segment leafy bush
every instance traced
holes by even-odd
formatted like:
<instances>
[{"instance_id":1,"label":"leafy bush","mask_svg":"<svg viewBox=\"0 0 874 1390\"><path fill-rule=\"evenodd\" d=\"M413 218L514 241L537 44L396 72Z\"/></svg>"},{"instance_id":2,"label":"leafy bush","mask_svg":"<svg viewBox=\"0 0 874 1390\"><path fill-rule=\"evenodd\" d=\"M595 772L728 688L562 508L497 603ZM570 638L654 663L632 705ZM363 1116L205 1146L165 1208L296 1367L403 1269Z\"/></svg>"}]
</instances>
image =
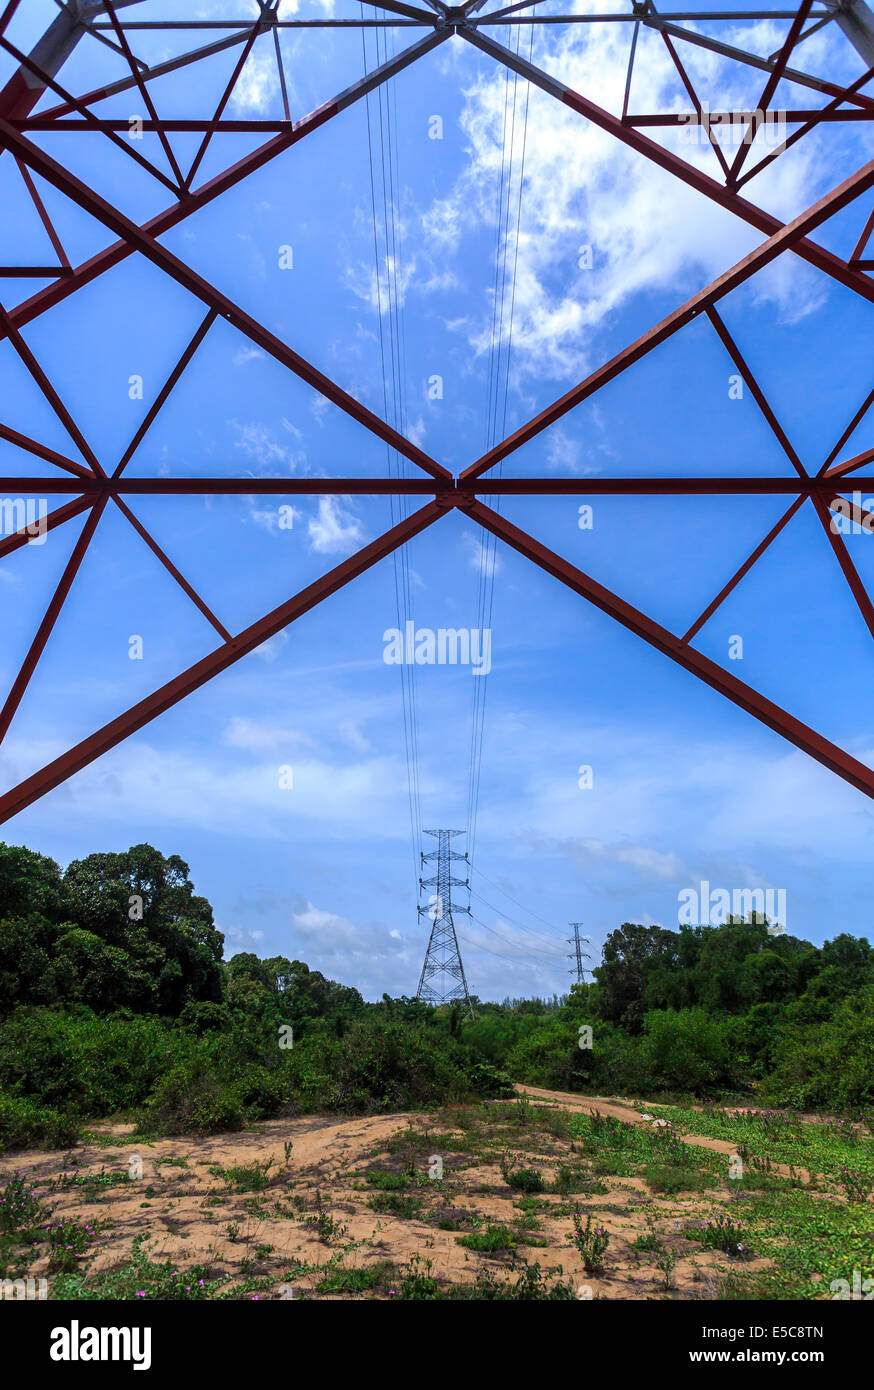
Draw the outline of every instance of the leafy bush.
<instances>
[{"instance_id":1,"label":"leafy bush","mask_svg":"<svg viewBox=\"0 0 874 1390\"><path fill-rule=\"evenodd\" d=\"M730 1087L738 1083L737 1051L734 1041L736 1028L732 1020L715 1018L700 1008L653 1011L646 1014L640 1048L641 1065L650 1083L659 1089L685 1091L718 1087Z\"/></svg>"},{"instance_id":2,"label":"leafy bush","mask_svg":"<svg viewBox=\"0 0 874 1390\"><path fill-rule=\"evenodd\" d=\"M68 1273L77 1268L79 1262L87 1258L90 1252L89 1248L95 1240L94 1228L90 1226L82 1219L74 1216L60 1219L49 1224L47 1231L49 1243L49 1273Z\"/></svg>"},{"instance_id":3,"label":"leafy bush","mask_svg":"<svg viewBox=\"0 0 874 1390\"><path fill-rule=\"evenodd\" d=\"M72 1146L79 1137L81 1126L77 1120L52 1108L38 1104L28 1098L17 1097L0 1093L0 1152L11 1149L38 1148L66 1148Z\"/></svg>"},{"instance_id":4,"label":"leafy bush","mask_svg":"<svg viewBox=\"0 0 874 1390\"><path fill-rule=\"evenodd\" d=\"M523 1260L521 1271L516 1278L499 1279L492 1270L486 1269L479 1271L475 1284L456 1286L449 1296L456 1300L468 1298L480 1301L572 1301L576 1296L572 1283L563 1280L561 1267L542 1273L539 1263L529 1264Z\"/></svg>"},{"instance_id":5,"label":"leafy bush","mask_svg":"<svg viewBox=\"0 0 874 1390\"><path fill-rule=\"evenodd\" d=\"M25 1177L21 1170L17 1170L0 1193L0 1233L15 1236L22 1240L29 1236L44 1224L49 1214L45 1210L39 1193Z\"/></svg>"},{"instance_id":6,"label":"leafy bush","mask_svg":"<svg viewBox=\"0 0 874 1390\"><path fill-rule=\"evenodd\" d=\"M698 1240L704 1246L734 1255L749 1252L743 1227L729 1216L722 1216L715 1218L710 1218L696 1226L687 1227L686 1232L690 1239Z\"/></svg>"},{"instance_id":7,"label":"leafy bush","mask_svg":"<svg viewBox=\"0 0 874 1390\"><path fill-rule=\"evenodd\" d=\"M532 1168L520 1167L509 1173L507 1180L509 1186L514 1191L532 1194L543 1192L545 1187L544 1179L538 1171Z\"/></svg>"},{"instance_id":8,"label":"leafy bush","mask_svg":"<svg viewBox=\"0 0 874 1390\"><path fill-rule=\"evenodd\" d=\"M199 1056L188 1062L177 1064L156 1086L146 1105L139 1112L137 1118L138 1128L144 1133L172 1135L190 1133L208 1134L242 1129L245 1119L245 1109L237 1089L219 1081Z\"/></svg>"},{"instance_id":9,"label":"leafy bush","mask_svg":"<svg viewBox=\"0 0 874 1390\"><path fill-rule=\"evenodd\" d=\"M573 1214L573 1227L572 1240L582 1259L585 1271L589 1274L597 1274L603 1270L603 1258L609 1244L609 1233L602 1227L592 1227L592 1215L588 1213L585 1227L583 1227L580 1210L576 1209Z\"/></svg>"},{"instance_id":10,"label":"leafy bush","mask_svg":"<svg viewBox=\"0 0 874 1390\"><path fill-rule=\"evenodd\" d=\"M340 1041L313 1032L286 1054L296 1100L300 1098L301 1109L322 1107L347 1113L389 1112L412 1109L464 1098L472 1089L464 1070L464 1055L459 1045L445 1036L420 1024L405 1024L373 1017L353 1023Z\"/></svg>"},{"instance_id":11,"label":"leafy bush","mask_svg":"<svg viewBox=\"0 0 874 1390\"><path fill-rule=\"evenodd\" d=\"M409 1187L409 1179L403 1174L372 1170L366 1173L367 1182L383 1191L398 1191Z\"/></svg>"},{"instance_id":12,"label":"leafy bush","mask_svg":"<svg viewBox=\"0 0 874 1390\"><path fill-rule=\"evenodd\" d=\"M827 1019L811 1023L798 1022L791 1016L784 1021L775 1050L775 1066L762 1082L761 1091L764 1099L801 1110L834 1109L853 1112L874 1105L874 1041L870 1021L874 1013L874 990L870 989L861 995L843 1000Z\"/></svg>"}]
</instances>

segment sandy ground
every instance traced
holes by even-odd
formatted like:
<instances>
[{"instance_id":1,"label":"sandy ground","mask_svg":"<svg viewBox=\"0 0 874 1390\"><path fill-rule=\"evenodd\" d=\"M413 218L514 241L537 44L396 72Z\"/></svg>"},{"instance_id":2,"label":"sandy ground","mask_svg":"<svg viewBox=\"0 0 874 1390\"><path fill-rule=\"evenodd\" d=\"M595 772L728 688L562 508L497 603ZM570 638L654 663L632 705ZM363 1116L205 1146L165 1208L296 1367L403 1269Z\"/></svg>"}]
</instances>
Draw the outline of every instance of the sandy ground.
<instances>
[{"instance_id":1,"label":"sandy ground","mask_svg":"<svg viewBox=\"0 0 874 1390\"><path fill-rule=\"evenodd\" d=\"M499 1156L503 1147L526 1149L526 1139L498 1129L502 1143L483 1157L464 1151L463 1129L441 1124L433 1114L399 1114L349 1119L306 1117L267 1123L252 1131L200 1139L181 1137L131 1145L124 1125L102 1129L103 1144L80 1145L70 1154L31 1152L5 1156L0 1165L3 1176L18 1167L36 1179L127 1170L141 1158L143 1174L132 1182L105 1189L91 1202L79 1186L55 1193L55 1215L78 1215L98 1228L97 1252L87 1265L94 1272L109 1269L126 1258L137 1235L146 1235L152 1259L170 1259L182 1269L204 1262L238 1289L245 1278L269 1281L258 1297L370 1297L374 1294L317 1292L326 1265L355 1268L389 1261L401 1268L417 1255L439 1282L472 1282L484 1267L506 1276L511 1257L507 1252L488 1255L458 1245L458 1236L471 1228L439 1229L439 1220L470 1215L509 1226L520 1236L519 1256L572 1279L578 1298L714 1298L721 1275L736 1264L728 1255L701 1251L683 1235L686 1224L703 1211L725 1211L728 1199L724 1191L657 1197L639 1177L604 1177L605 1194L543 1194L535 1231L520 1229L522 1214L500 1173ZM365 1179L366 1170L405 1171L397 1137L414 1131L418 1138L415 1162L420 1184L405 1191L422 1202L421 1210L409 1219L369 1209L375 1190ZM611 1234L605 1276L586 1275L571 1238L574 1205ZM642 1125L639 1110L621 1101L519 1087L533 1103L585 1111L591 1108ZM562 1160L580 1161L569 1141L541 1135L526 1159L550 1181ZM214 1170L273 1158L268 1186L261 1192L236 1191ZM651 1253L632 1248L635 1237L654 1232L676 1260L668 1289ZM311 1221L319 1205L347 1229L323 1241ZM442 1153L446 1178L440 1186L424 1180L430 1153ZM688 1143L730 1153L732 1145L690 1135ZM745 1273L767 1266L765 1260L746 1260ZM44 1257L28 1271L37 1278L46 1272Z\"/></svg>"}]
</instances>

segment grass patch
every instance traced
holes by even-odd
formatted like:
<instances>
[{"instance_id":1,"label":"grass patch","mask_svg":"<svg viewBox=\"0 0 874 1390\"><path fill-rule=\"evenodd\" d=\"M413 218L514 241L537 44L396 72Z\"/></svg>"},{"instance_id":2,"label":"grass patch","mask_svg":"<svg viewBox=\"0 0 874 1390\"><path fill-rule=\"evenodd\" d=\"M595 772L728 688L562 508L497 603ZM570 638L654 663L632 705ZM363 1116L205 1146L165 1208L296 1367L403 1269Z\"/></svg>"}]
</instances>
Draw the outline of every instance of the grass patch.
<instances>
[{"instance_id":1,"label":"grass patch","mask_svg":"<svg viewBox=\"0 0 874 1390\"><path fill-rule=\"evenodd\" d=\"M374 1211L395 1216L401 1219L414 1219L418 1214L421 1208L421 1201L413 1196L392 1192L377 1192L368 1200L368 1206Z\"/></svg>"},{"instance_id":2,"label":"grass patch","mask_svg":"<svg viewBox=\"0 0 874 1390\"><path fill-rule=\"evenodd\" d=\"M603 1195L608 1191L608 1187L587 1171L583 1169L566 1164L561 1164L558 1169L548 1191L564 1196L582 1193Z\"/></svg>"},{"instance_id":3,"label":"grass patch","mask_svg":"<svg viewBox=\"0 0 874 1390\"><path fill-rule=\"evenodd\" d=\"M351 1268L339 1267L328 1270L315 1286L316 1292L367 1292L376 1290L387 1291L395 1274L395 1265L388 1261L369 1267Z\"/></svg>"},{"instance_id":4,"label":"grass patch","mask_svg":"<svg viewBox=\"0 0 874 1390\"><path fill-rule=\"evenodd\" d=\"M714 1174L704 1169L693 1169L654 1164L648 1164L645 1173L647 1183L653 1191L669 1195L682 1192L699 1191L715 1187L718 1180Z\"/></svg>"},{"instance_id":5,"label":"grass patch","mask_svg":"<svg viewBox=\"0 0 874 1390\"><path fill-rule=\"evenodd\" d=\"M410 1183L410 1179L404 1174L374 1170L370 1170L365 1175L368 1182L373 1186L383 1191L400 1191L406 1189Z\"/></svg>"},{"instance_id":6,"label":"grass patch","mask_svg":"<svg viewBox=\"0 0 874 1390\"><path fill-rule=\"evenodd\" d=\"M215 1177L221 1180L231 1189L236 1192L260 1191L267 1187L270 1179L269 1175L274 1163L273 1158L262 1161L255 1161L250 1164L230 1166L226 1168L219 1165L210 1166L209 1172Z\"/></svg>"},{"instance_id":7,"label":"grass patch","mask_svg":"<svg viewBox=\"0 0 874 1390\"><path fill-rule=\"evenodd\" d=\"M172 1260L154 1261L144 1247L146 1236L140 1235L134 1241L130 1256L113 1269L94 1275L75 1273L57 1275L52 1284L52 1297L61 1300L102 1300L147 1301L154 1300L203 1301L212 1297L225 1281L210 1278L211 1271L208 1265L195 1265L184 1271Z\"/></svg>"},{"instance_id":8,"label":"grass patch","mask_svg":"<svg viewBox=\"0 0 874 1390\"><path fill-rule=\"evenodd\" d=\"M502 1225L489 1223L483 1231L476 1231L458 1238L456 1243L469 1249L484 1253L495 1253L507 1250L514 1250L518 1243L518 1238L510 1229Z\"/></svg>"}]
</instances>

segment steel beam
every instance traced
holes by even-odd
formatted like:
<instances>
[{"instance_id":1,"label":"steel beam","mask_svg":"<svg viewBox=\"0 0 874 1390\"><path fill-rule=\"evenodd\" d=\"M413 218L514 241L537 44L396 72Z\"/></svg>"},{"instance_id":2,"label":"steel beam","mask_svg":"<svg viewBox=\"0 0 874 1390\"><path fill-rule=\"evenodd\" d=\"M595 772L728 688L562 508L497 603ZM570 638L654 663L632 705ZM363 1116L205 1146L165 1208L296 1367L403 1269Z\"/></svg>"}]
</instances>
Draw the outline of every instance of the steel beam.
<instances>
[{"instance_id":1,"label":"steel beam","mask_svg":"<svg viewBox=\"0 0 874 1390\"><path fill-rule=\"evenodd\" d=\"M347 477L310 475L301 477L246 476L122 477L116 472L110 479L87 475L75 481L60 477L0 476L0 492L15 490L21 495L54 494L168 496L235 495L243 496L324 495L432 495L446 507L463 507L477 495L606 496L703 496L818 495L829 506L843 490L874 486L874 477L857 476L840 485L837 476L873 460L874 452L869 450L823 476L798 478L790 476L673 476L483 477L471 483L451 481L447 484L421 477Z\"/></svg>"},{"instance_id":2,"label":"steel beam","mask_svg":"<svg viewBox=\"0 0 874 1390\"><path fill-rule=\"evenodd\" d=\"M475 502L464 509L466 515L629 630L701 680L869 797L874 799L874 771L707 658L688 646L679 638L483 504Z\"/></svg>"},{"instance_id":3,"label":"steel beam","mask_svg":"<svg viewBox=\"0 0 874 1390\"><path fill-rule=\"evenodd\" d=\"M0 120L0 141L51 184L217 313L251 341L391 447L435 478L449 479L451 475L431 457L336 384L170 251L146 231L25 138L7 122Z\"/></svg>"},{"instance_id":4,"label":"steel beam","mask_svg":"<svg viewBox=\"0 0 874 1390\"><path fill-rule=\"evenodd\" d=\"M301 616L446 514L444 509L430 502L227 642L46 766L0 797L0 824L5 822L173 706L283 630Z\"/></svg>"},{"instance_id":5,"label":"steel beam","mask_svg":"<svg viewBox=\"0 0 874 1390\"><path fill-rule=\"evenodd\" d=\"M74 0L68 6L61 8L41 40L36 45L29 56L37 67L54 77L87 31L87 19L104 8L102 3L85 3L81 0ZM6 118L25 117L45 93L45 83L25 65L21 65L0 92L0 115ZM116 0L117 5L122 6L140 2L140 0Z\"/></svg>"},{"instance_id":6,"label":"steel beam","mask_svg":"<svg viewBox=\"0 0 874 1390\"><path fill-rule=\"evenodd\" d=\"M266 143L148 221L140 230L154 239L161 236L316 130L447 39L449 30L430 34L393 57ZM20 328L133 254L136 247L123 237L74 269L71 275L59 280L8 312L9 322Z\"/></svg>"},{"instance_id":7,"label":"steel beam","mask_svg":"<svg viewBox=\"0 0 874 1390\"><path fill-rule=\"evenodd\" d=\"M0 744L4 739L49 639L92 539L106 503L106 497L97 500L85 523L23 663L0 713Z\"/></svg>"},{"instance_id":8,"label":"steel beam","mask_svg":"<svg viewBox=\"0 0 874 1390\"><path fill-rule=\"evenodd\" d=\"M874 15L865 0L822 0L823 4L833 11L835 21L853 46L862 57L868 67L874 66Z\"/></svg>"},{"instance_id":9,"label":"steel beam","mask_svg":"<svg viewBox=\"0 0 874 1390\"><path fill-rule=\"evenodd\" d=\"M814 504L864 618L874 634L874 610L840 537L832 532L827 509L846 505L837 488L874 486L874 479L846 474L874 458L874 450L832 466L872 398L864 404L814 480L810 479L714 304L783 252L790 249L845 286L874 303L874 282L863 273L864 232L849 263L809 240L809 233L874 184L874 161L787 226L650 140L637 126L677 117L617 118L478 31L477 26L512 15L518 6L473 20L483 0L450 9L439 0L428 0L436 15L399 0L365 0L373 8L433 27L433 32L300 122L225 122L222 114L234 77L209 122L160 121L150 103L146 81L234 42L245 45L234 74L236 78L266 15L207 48L142 72L110 3L110 23L131 69L131 78L83 97L68 97L53 79L64 58L43 45L22 65L32 84L59 88L65 104L29 120L33 102L21 111L22 90L3 91L12 120L0 120L0 145L14 150L30 188L32 169L121 238L81 267L43 268L59 279L8 315L4 328L79 446L81 437L21 338L19 328L137 250L204 303L208 311L110 479L84 444L91 470L0 425L0 436L75 476L0 479L0 490L74 496L45 520L49 530L91 508L88 520L0 718L0 737L12 719L106 502L112 500L223 641L218 649L0 799L0 821L8 818L169 708L450 510L456 507L747 711L870 796L874 796L874 772L693 650L688 643L809 497ZM748 222L766 237L764 244L465 471L458 480L308 363L161 245L159 236L448 37L454 31L699 192ZM751 478L491 478L486 470L705 311L784 450L796 476ZM412 478L121 478L124 468L218 314L429 475ZM788 510L682 638L668 632L477 500L477 494L670 496L786 495L793 499ZM125 495L320 495L341 494L429 495L428 504L234 639L121 498ZM22 130L82 126L113 133L118 123L93 116L88 106L109 93L137 86L148 107L148 124L164 140L171 129L200 129L208 140L219 128L276 129L277 137L140 228L29 141ZM811 0L785 14L794 24L778 58L762 60L707 39L704 45L768 71L764 107L781 77L827 92L834 99L827 111L801 113L806 125L822 119L871 119L874 101L856 91L870 79L869 71L847 90L785 67L792 44L800 39ZM696 107L700 104L668 35L695 42L703 37L665 23L692 15L657 16L651 6L642 14L571 16L568 21L620 20L658 27ZM24 530L0 542L0 556L27 543ZM846 0L856 23L867 8L860 0ZM869 515L854 502L850 514L868 523ZM565 22L565 16L533 16L533 22ZM15 7L13 2L0 17L0 36ZM61 119L71 109L83 113L76 122ZM851 111L836 110L845 100L856 103ZM280 27L273 16L262 27ZM217 27L197 20L189 27Z\"/></svg>"},{"instance_id":10,"label":"steel beam","mask_svg":"<svg viewBox=\"0 0 874 1390\"><path fill-rule=\"evenodd\" d=\"M753 251L571 390L484 455L460 475L462 480L476 478L546 428L670 337L789 248L797 249L801 244L814 245L805 241L807 234L874 185L874 161L871 161L792 222L784 226ZM864 297L874 304L874 282L861 275Z\"/></svg>"},{"instance_id":11,"label":"steel beam","mask_svg":"<svg viewBox=\"0 0 874 1390\"><path fill-rule=\"evenodd\" d=\"M460 32L466 40L529 81L683 182L748 223L770 239L786 229L779 219L756 206L612 114L551 76L523 57L474 29L462 28ZM793 243L793 250L813 266L874 302L874 281L852 269L840 257L803 236Z\"/></svg>"}]
</instances>

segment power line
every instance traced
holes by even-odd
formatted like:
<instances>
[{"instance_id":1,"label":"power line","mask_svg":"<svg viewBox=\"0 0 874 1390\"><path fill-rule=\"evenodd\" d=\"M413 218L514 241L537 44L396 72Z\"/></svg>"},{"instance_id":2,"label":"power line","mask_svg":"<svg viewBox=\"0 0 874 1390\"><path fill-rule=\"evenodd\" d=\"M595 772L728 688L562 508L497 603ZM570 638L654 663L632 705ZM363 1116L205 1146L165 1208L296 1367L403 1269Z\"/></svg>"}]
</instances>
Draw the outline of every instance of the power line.
<instances>
[{"instance_id":1,"label":"power line","mask_svg":"<svg viewBox=\"0 0 874 1390\"><path fill-rule=\"evenodd\" d=\"M547 921L541 917L531 909L527 908L498 884L491 880L477 864L476 871L482 878L499 892L523 911L540 921L552 930L553 924Z\"/></svg>"},{"instance_id":2,"label":"power line","mask_svg":"<svg viewBox=\"0 0 874 1390\"><path fill-rule=\"evenodd\" d=\"M515 949L524 953L541 954L545 956L564 956L562 944L556 942L549 946L531 946L526 944L521 945L503 936L496 930L490 927L480 919L475 917L471 911L471 918L480 922L483 927Z\"/></svg>"},{"instance_id":3,"label":"power line","mask_svg":"<svg viewBox=\"0 0 874 1390\"><path fill-rule=\"evenodd\" d=\"M471 889L471 894L500 917L511 923L523 931L527 932L541 943L548 940L555 945L555 938L550 938L521 922L494 905L476 890Z\"/></svg>"},{"instance_id":4,"label":"power line","mask_svg":"<svg viewBox=\"0 0 874 1390\"><path fill-rule=\"evenodd\" d=\"M543 963L552 962L557 962L562 953L559 947L558 955L552 955L548 952L539 952L533 948L520 946L490 927L471 912L470 916L471 920L511 948L512 954L492 952L497 955L502 955L504 959L518 958L523 955L527 955ZM489 950L485 946L474 946L474 949L480 949Z\"/></svg>"},{"instance_id":5,"label":"power line","mask_svg":"<svg viewBox=\"0 0 874 1390\"><path fill-rule=\"evenodd\" d=\"M379 163L382 198L382 239L385 251L385 291L391 390L390 409L383 303L383 286L370 93L365 96L379 343L384 417L404 434L406 426L405 338L402 338L398 286L400 251L395 214L397 139L393 139L390 94L386 95L385 113L383 103L383 87L378 88ZM418 742L419 738L414 666L402 663L400 667L404 740L415 891L418 900L418 861L422 837ZM411 608L408 552L405 547L391 555L397 626L403 631ZM386 454L389 476L406 476L406 462L386 444ZM391 525L407 515L407 499L399 498L389 497ZM388 32L382 36L383 51L380 55L380 30L375 31L376 67L388 60ZM364 73L368 72L366 32L362 27L362 50Z\"/></svg>"},{"instance_id":6,"label":"power line","mask_svg":"<svg viewBox=\"0 0 874 1390\"><path fill-rule=\"evenodd\" d=\"M510 209L514 178L518 74L514 72L512 106L509 101L509 68L505 73L505 83L500 175L496 211L495 278L489 363L486 450L496 443L501 397L501 364L508 279L508 257L510 241ZM488 678L486 673L474 688L468 802L468 848L471 861L475 861L479 797L480 792ZM518 178L518 201L516 218L503 392L502 430L506 434L510 366L515 300L530 90L527 82L523 127L521 167ZM477 625L481 631L492 627L497 561L497 538L488 532L481 543L477 609ZM510 114L510 138L509 163L506 159L508 110ZM517 30L516 51L520 51L522 30ZM493 506L500 513L502 499L496 496ZM533 42L533 25L530 31L529 60ZM498 467L498 478L503 474L502 459Z\"/></svg>"}]
</instances>

